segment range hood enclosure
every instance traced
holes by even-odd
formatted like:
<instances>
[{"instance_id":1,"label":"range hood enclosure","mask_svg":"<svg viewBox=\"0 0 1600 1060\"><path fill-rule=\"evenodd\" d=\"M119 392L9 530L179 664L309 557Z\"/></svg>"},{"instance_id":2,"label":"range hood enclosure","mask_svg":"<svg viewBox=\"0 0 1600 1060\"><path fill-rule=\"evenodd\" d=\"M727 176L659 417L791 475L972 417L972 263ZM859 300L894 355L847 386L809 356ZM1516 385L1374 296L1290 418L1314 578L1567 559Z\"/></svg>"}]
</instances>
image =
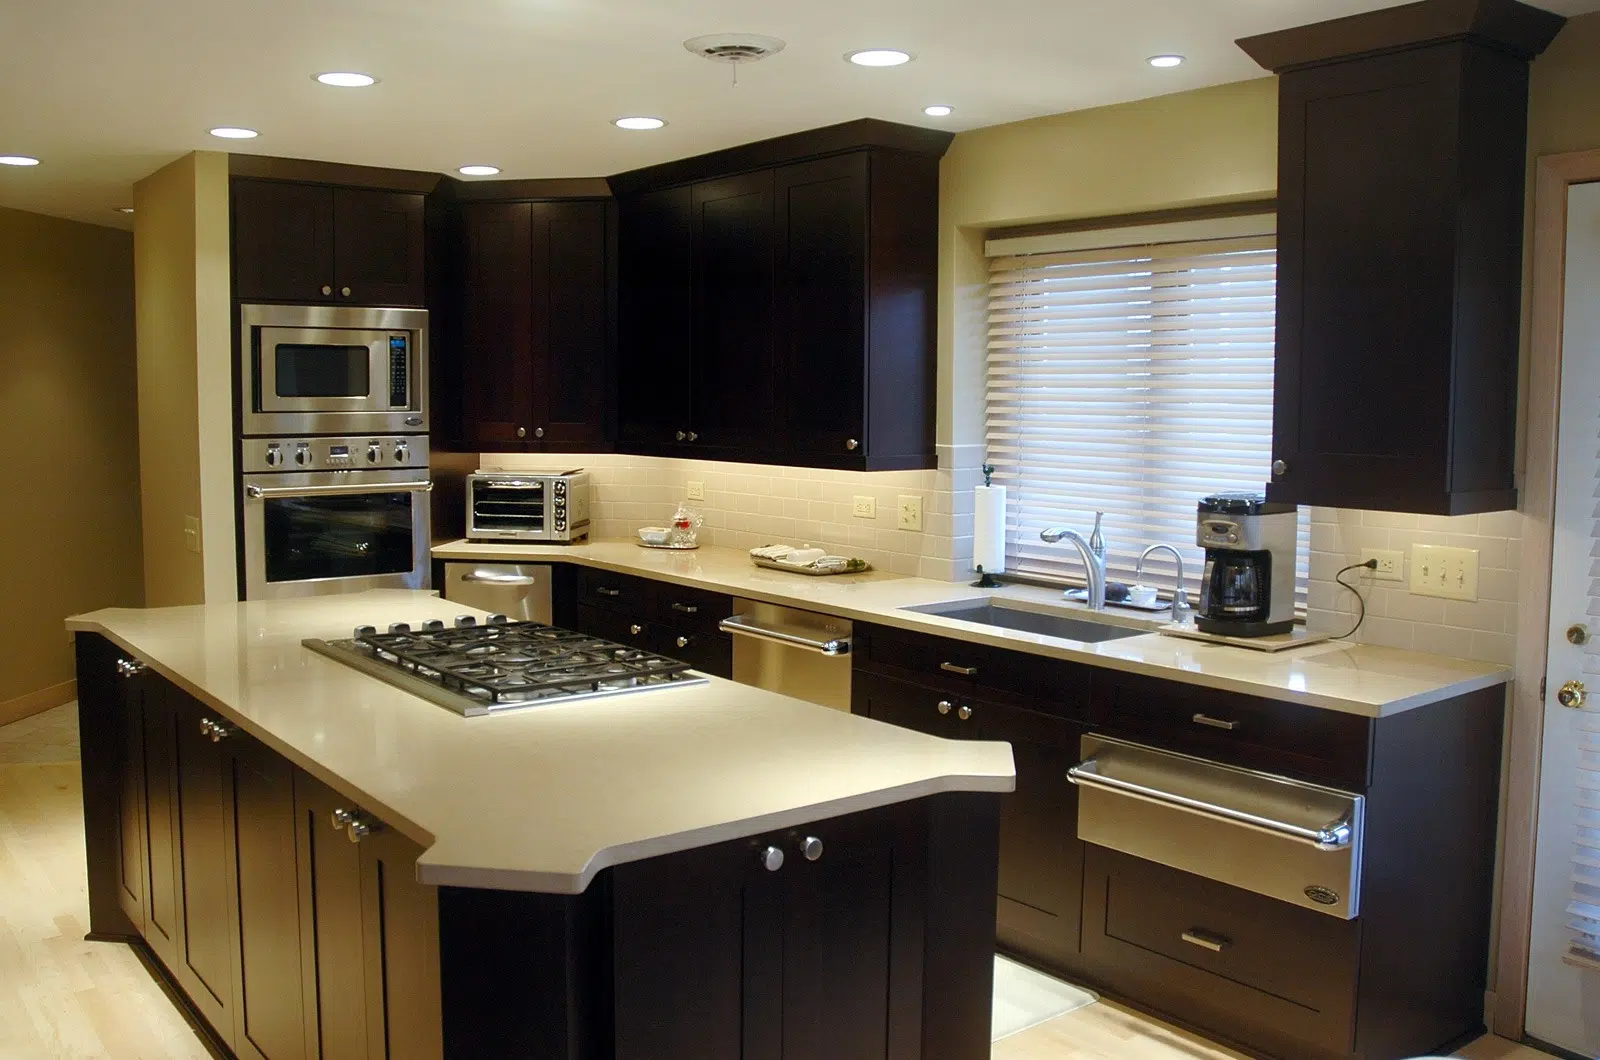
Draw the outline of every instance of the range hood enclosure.
<instances>
[{"instance_id":1,"label":"range hood enclosure","mask_svg":"<svg viewBox=\"0 0 1600 1060\"><path fill-rule=\"evenodd\" d=\"M1240 41L1241 48L1279 76L1279 261L1272 501L1448 515L1513 508L1526 136L1528 62L1549 44L1565 20L1514 0L1429 0Z\"/></svg>"}]
</instances>

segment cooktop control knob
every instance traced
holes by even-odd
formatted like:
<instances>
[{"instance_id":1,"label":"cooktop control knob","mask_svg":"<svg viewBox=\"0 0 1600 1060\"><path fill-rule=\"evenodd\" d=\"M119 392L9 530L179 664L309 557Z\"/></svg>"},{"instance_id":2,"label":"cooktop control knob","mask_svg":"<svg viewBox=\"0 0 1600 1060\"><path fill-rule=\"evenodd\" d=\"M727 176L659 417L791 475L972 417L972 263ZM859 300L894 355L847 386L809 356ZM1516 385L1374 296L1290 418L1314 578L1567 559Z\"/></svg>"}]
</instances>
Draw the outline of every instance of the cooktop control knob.
<instances>
[{"instance_id":1,"label":"cooktop control knob","mask_svg":"<svg viewBox=\"0 0 1600 1060\"><path fill-rule=\"evenodd\" d=\"M478 624L476 617L471 615L459 615L454 620L454 625L457 629L474 627Z\"/></svg>"},{"instance_id":2,"label":"cooktop control knob","mask_svg":"<svg viewBox=\"0 0 1600 1060\"><path fill-rule=\"evenodd\" d=\"M373 442L369 444L367 451L367 458L370 463L378 463L382 457L382 450L379 442Z\"/></svg>"},{"instance_id":3,"label":"cooktop control knob","mask_svg":"<svg viewBox=\"0 0 1600 1060\"><path fill-rule=\"evenodd\" d=\"M278 445L274 444L268 444L264 459L267 466L274 467L281 465L283 459L283 455Z\"/></svg>"},{"instance_id":4,"label":"cooktop control knob","mask_svg":"<svg viewBox=\"0 0 1600 1060\"><path fill-rule=\"evenodd\" d=\"M396 445L394 452L394 458L397 463L403 463L407 461L409 456L409 451L406 443L402 442Z\"/></svg>"}]
</instances>

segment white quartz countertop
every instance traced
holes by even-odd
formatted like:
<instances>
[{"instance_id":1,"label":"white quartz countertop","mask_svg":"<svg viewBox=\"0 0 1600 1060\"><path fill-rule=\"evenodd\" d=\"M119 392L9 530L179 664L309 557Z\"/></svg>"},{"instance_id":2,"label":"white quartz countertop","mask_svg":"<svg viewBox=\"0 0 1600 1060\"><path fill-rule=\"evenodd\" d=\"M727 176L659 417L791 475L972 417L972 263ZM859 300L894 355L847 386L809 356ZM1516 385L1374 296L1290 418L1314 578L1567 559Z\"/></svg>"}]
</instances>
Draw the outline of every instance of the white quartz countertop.
<instances>
[{"instance_id":1,"label":"white quartz countertop","mask_svg":"<svg viewBox=\"0 0 1600 1060\"><path fill-rule=\"evenodd\" d=\"M943 740L727 681L464 718L301 646L303 637L347 638L356 625L448 619L469 609L422 592L384 591L309 599L153 609L107 609L68 619L69 630L101 633L223 716L424 847L417 878L423 883L578 894L606 867L949 791L1011 791L1015 786L1011 749L1004 743Z\"/></svg>"},{"instance_id":2,"label":"white quartz countertop","mask_svg":"<svg viewBox=\"0 0 1600 1060\"><path fill-rule=\"evenodd\" d=\"M1160 620L1113 608L1113 618L1121 624L1142 623L1153 632L1102 643L1086 643L904 610L911 606L994 596L1030 605L1067 607L1056 590L1020 585L983 591L966 585L876 572L820 578L754 567L745 551L710 546L683 552L643 549L632 542L602 541L573 545L493 544L458 541L434 547L434 559L510 562L565 562L709 589L745 598L1124 671L1371 717L1381 717L1510 681L1510 670L1499 665L1333 640L1273 654L1153 633Z\"/></svg>"}]
</instances>

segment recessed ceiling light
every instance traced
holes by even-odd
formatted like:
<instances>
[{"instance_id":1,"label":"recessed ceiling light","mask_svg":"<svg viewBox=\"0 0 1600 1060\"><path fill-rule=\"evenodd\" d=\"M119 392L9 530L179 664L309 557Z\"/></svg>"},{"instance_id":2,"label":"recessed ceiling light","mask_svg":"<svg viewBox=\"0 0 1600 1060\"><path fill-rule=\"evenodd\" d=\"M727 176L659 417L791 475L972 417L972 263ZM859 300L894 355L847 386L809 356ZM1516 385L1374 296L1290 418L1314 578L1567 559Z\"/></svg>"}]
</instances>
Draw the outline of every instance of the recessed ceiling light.
<instances>
[{"instance_id":1,"label":"recessed ceiling light","mask_svg":"<svg viewBox=\"0 0 1600 1060\"><path fill-rule=\"evenodd\" d=\"M325 85L350 88L367 87L376 83L379 79L369 74L354 72L325 72L314 75L315 80Z\"/></svg>"},{"instance_id":2,"label":"recessed ceiling light","mask_svg":"<svg viewBox=\"0 0 1600 1060\"><path fill-rule=\"evenodd\" d=\"M258 136L258 132L254 130L240 127L216 127L209 130L210 135L227 139L250 139Z\"/></svg>"},{"instance_id":3,"label":"recessed ceiling light","mask_svg":"<svg viewBox=\"0 0 1600 1060\"><path fill-rule=\"evenodd\" d=\"M466 165L459 168L458 172L467 176L493 176L500 173L500 168L493 166L492 165Z\"/></svg>"},{"instance_id":4,"label":"recessed ceiling light","mask_svg":"<svg viewBox=\"0 0 1600 1060\"><path fill-rule=\"evenodd\" d=\"M15 155L0 155L0 165L4 165L20 167L27 167L39 165L39 159L31 156Z\"/></svg>"},{"instance_id":5,"label":"recessed ceiling light","mask_svg":"<svg viewBox=\"0 0 1600 1060\"><path fill-rule=\"evenodd\" d=\"M124 214L133 214L135 211L134 207L128 206L114 208L118 212Z\"/></svg>"},{"instance_id":6,"label":"recessed ceiling light","mask_svg":"<svg viewBox=\"0 0 1600 1060\"><path fill-rule=\"evenodd\" d=\"M910 61L913 57L910 53L895 49L867 49L846 54L845 58L853 64L871 67L887 67L901 65Z\"/></svg>"},{"instance_id":7,"label":"recessed ceiling light","mask_svg":"<svg viewBox=\"0 0 1600 1060\"><path fill-rule=\"evenodd\" d=\"M1150 57L1147 61L1152 67L1161 68L1170 68L1180 66L1184 61L1184 56L1173 54L1164 54Z\"/></svg>"},{"instance_id":8,"label":"recessed ceiling light","mask_svg":"<svg viewBox=\"0 0 1600 1060\"><path fill-rule=\"evenodd\" d=\"M662 118L647 116L626 116L615 119L613 124L622 129L640 131L645 131L659 129L665 126L666 122Z\"/></svg>"},{"instance_id":9,"label":"recessed ceiling light","mask_svg":"<svg viewBox=\"0 0 1600 1060\"><path fill-rule=\"evenodd\" d=\"M943 117L948 116L953 112L953 108L948 105L931 105L924 108L924 114L931 117Z\"/></svg>"}]
</instances>

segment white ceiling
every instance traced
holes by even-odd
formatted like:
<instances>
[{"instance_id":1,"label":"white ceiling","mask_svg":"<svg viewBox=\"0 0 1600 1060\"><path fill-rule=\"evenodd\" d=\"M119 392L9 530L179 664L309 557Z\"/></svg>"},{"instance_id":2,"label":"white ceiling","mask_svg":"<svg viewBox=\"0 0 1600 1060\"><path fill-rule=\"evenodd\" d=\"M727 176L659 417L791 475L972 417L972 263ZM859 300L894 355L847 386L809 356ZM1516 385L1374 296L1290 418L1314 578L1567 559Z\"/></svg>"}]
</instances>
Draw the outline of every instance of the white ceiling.
<instances>
[{"instance_id":1,"label":"white ceiling","mask_svg":"<svg viewBox=\"0 0 1600 1060\"><path fill-rule=\"evenodd\" d=\"M1233 44L1234 38L1387 6L1386 0L141 0L10 0L0 4L0 154L35 154L44 164L26 169L0 166L0 205L112 225L129 224L114 208L129 202L132 182L189 150L205 148L448 172L467 162L499 165L505 177L600 175L864 116L961 130L1260 76L1263 72ZM739 86L730 85L731 68L690 55L680 43L691 36L735 30L773 35L789 42L782 54L741 70ZM885 46L912 51L917 60L897 69L865 69L842 61L846 51ZM325 88L310 77L324 70L361 70L383 78L375 88ZM623 114L660 115L670 124L657 132L623 132L609 122ZM217 125L247 125L262 135L243 144L213 139L205 131ZM1600 8L1600 0L1540 0L1566 15ZM1176 70L1153 70L1144 59L1168 51L1189 56ZM934 102L956 107L950 119L926 119L921 109Z\"/></svg>"}]
</instances>

